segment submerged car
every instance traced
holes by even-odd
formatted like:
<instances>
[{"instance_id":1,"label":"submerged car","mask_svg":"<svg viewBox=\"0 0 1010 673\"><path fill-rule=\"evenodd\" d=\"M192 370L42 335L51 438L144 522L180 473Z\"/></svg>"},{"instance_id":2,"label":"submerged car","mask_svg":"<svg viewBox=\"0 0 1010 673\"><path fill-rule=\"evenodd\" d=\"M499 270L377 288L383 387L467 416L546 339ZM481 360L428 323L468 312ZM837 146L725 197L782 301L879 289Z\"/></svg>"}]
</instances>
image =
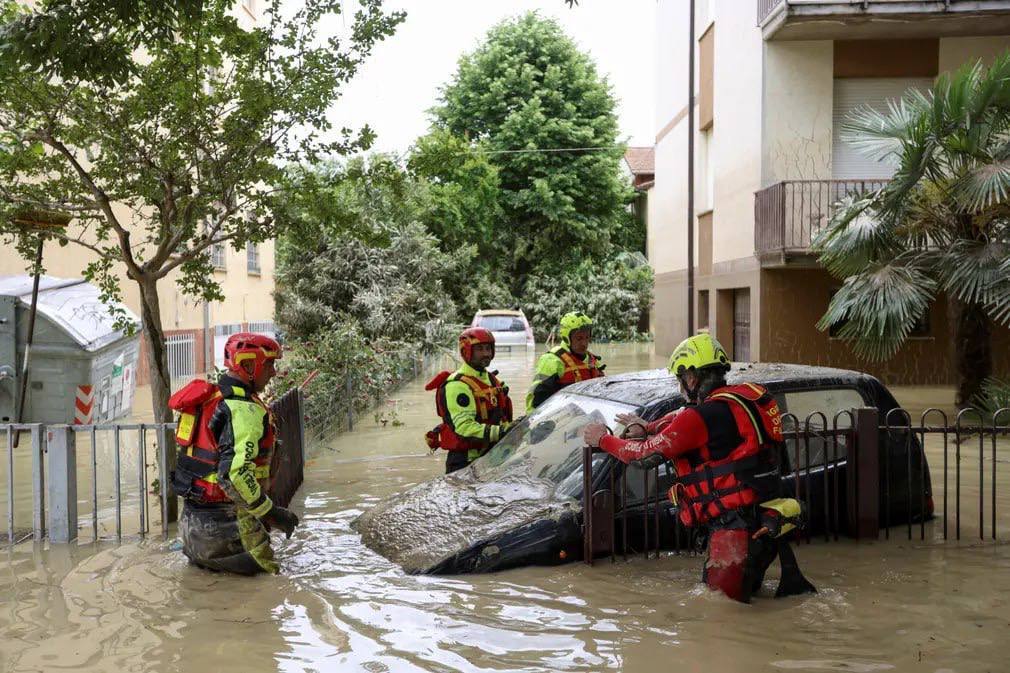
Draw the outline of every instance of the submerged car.
<instances>
[{"instance_id":1,"label":"submerged car","mask_svg":"<svg viewBox=\"0 0 1010 673\"><path fill-rule=\"evenodd\" d=\"M472 321L471 327L481 327L489 330L493 333L497 350L508 350L514 348L524 348L532 351L535 345L533 331L524 313L520 310L494 309L496 310L478 310Z\"/></svg>"},{"instance_id":2,"label":"submerged car","mask_svg":"<svg viewBox=\"0 0 1010 673\"><path fill-rule=\"evenodd\" d=\"M582 559L583 425L600 421L620 432L614 417L621 412L633 412L650 421L685 405L675 378L662 369L589 380L564 388L516 425L493 449L463 470L430 480L381 502L353 522L365 544L413 573L448 574L495 571L525 565L552 565ZM763 363L734 365L727 378L730 383L749 382L764 384L779 402L787 433L810 417L812 430L831 429L837 411L876 406L882 419L898 405L888 390L874 377L853 371L813 366ZM661 465L646 492L642 467L623 464L603 452L593 454L593 492L626 479L627 497L614 499L616 550L631 552L656 545L655 534L647 532L654 515L661 521L658 545L666 550L698 544L676 524L676 508L665 496L674 476L669 464ZM846 438L835 441L816 435L803 443L801 452L785 447L781 460L783 487L792 494L799 473L812 532L823 530L839 512L846 513ZM887 433L885 440L887 483L881 480L881 520L895 523L931 517L933 507L926 458L914 434ZM847 426L848 415L840 414L838 426Z\"/></svg>"}]
</instances>

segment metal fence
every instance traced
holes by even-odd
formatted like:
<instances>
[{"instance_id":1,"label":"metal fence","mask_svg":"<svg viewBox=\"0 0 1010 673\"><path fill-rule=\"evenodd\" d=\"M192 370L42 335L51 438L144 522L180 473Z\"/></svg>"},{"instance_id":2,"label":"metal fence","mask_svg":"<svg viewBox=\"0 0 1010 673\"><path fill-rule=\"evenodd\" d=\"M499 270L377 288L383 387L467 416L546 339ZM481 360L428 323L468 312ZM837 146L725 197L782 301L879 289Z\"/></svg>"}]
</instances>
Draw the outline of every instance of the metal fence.
<instances>
[{"instance_id":1,"label":"metal fence","mask_svg":"<svg viewBox=\"0 0 1010 673\"><path fill-rule=\"evenodd\" d=\"M0 439L6 437L6 539L11 545L30 539L61 543L76 540L80 531L90 528L92 540L150 533L153 518L165 535L177 512L177 498L168 485L175 458L174 424L33 425L0 425ZM272 459L270 496L277 502L287 506L303 479L305 456L301 391L294 389L271 405L280 441ZM22 441L17 449L12 445L15 432L28 432L29 442Z\"/></svg>"},{"instance_id":2,"label":"metal fence","mask_svg":"<svg viewBox=\"0 0 1010 673\"><path fill-rule=\"evenodd\" d=\"M875 407L837 412L831 419L817 411L802 419L784 413L785 441L781 456L784 492L805 504L807 526L798 538L804 541L836 541L843 537L872 540L898 538L938 544L961 540L964 533L983 541L997 541L1010 536L1010 479L1004 466L1010 451L1010 409L1001 409L990 415L968 407L955 415L952 424L946 412L931 407L914 420L908 411L896 407L882 416ZM621 466L612 461L593 461L597 450L583 449L583 559L591 564L596 557L639 554L648 559L666 549L675 553L694 553L703 550L707 532L683 527L665 493L675 476L667 463L645 469L635 465ZM962 515L967 510L973 518L969 525Z\"/></svg>"},{"instance_id":3,"label":"metal fence","mask_svg":"<svg viewBox=\"0 0 1010 673\"><path fill-rule=\"evenodd\" d=\"M847 195L880 189L887 184L889 180L794 180L777 183L757 192L755 196L755 249L758 254L779 253L803 253L807 251L817 233L827 226L836 203Z\"/></svg>"},{"instance_id":4,"label":"metal fence","mask_svg":"<svg viewBox=\"0 0 1010 673\"><path fill-rule=\"evenodd\" d=\"M177 334L166 337L166 345L170 378L174 381L192 377L196 375L195 358L195 337L191 334Z\"/></svg>"}]
</instances>

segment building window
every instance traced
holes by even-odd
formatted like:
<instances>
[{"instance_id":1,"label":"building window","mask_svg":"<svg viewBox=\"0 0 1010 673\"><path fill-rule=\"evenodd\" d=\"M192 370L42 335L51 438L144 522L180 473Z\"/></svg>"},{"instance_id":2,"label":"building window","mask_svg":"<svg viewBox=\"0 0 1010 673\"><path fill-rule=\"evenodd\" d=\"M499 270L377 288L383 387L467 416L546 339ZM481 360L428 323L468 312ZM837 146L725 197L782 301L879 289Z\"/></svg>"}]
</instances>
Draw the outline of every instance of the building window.
<instances>
[{"instance_id":1,"label":"building window","mask_svg":"<svg viewBox=\"0 0 1010 673\"><path fill-rule=\"evenodd\" d=\"M733 360L740 362L751 362L750 347L750 288L734 289L733 298Z\"/></svg>"},{"instance_id":2,"label":"building window","mask_svg":"<svg viewBox=\"0 0 1010 673\"><path fill-rule=\"evenodd\" d=\"M214 269L222 271L226 270L226 251L224 243L216 243L211 246L211 264Z\"/></svg>"},{"instance_id":3,"label":"building window","mask_svg":"<svg viewBox=\"0 0 1010 673\"><path fill-rule=\"evenodd\" d=\"M709 329L709 290L702 290L698 292L698 315L697 317L698 331L707 330Z\"/></svg>"},{"instance_id":4,"label":"building window","mask_svg":"<svg viewBox=\"0 0 1010 673\"><path fill-rule=\"evenodd\" d=\"M259 255L258 244L251 242L247 242L247 271L251 274L259 274L261 270Z\"/></svg>"}]
</instances>

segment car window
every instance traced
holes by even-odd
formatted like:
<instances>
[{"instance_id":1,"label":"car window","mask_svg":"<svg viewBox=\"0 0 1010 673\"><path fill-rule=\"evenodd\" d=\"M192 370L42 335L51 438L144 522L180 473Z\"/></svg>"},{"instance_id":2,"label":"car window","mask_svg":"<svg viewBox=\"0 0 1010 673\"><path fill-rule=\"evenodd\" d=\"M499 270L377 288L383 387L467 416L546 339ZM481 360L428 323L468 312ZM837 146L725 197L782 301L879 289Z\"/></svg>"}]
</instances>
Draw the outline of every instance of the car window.
<instances>
[{"instance_id":1,"label":"car window","mask_svg":"<svg viewBox=\"0 0 1010 673\"><path fill-rule=\"evenodd\" d=\"M787 432L805 429L809 417L809 429L813 433L832 428L835 415L841 411L862 407L866 404L858 390L851 388L827 389L799 391L787 391L778 398L783 415L783 430ZM799 441L799 459L798 464L800 468L813 467L825 464L825 449L829 460L836 460L836 451L832 439L811 435L809 441L809 461L806 440ZM797 464L796 441L791 439L787 444L786 464L789 470L795 469ZM837 443L837 458L844 458L847 454L847 440L842 436ZM851 420L848 414L840 414L838 418L838 429L851 427ZM824 420L816 412L824 413Z\"/></svg>"},{"instance_id":2,"label":"car window","mask_svg":"<svg viewBox=\"0 0 1010 673\"><path fill-rule=\"evenodd\" d=\"M521 471L535 478L550 480L557 484L556 494L580 498L582 490L582 429L588 422L602 422L614 428L616 414L633 411L634 406L561 392L556 394L510 430L503 439L484 456L475 461L474 466L478 479L492 481L511 471ZM594 468L600 466L606 458L606 454L597 454L594 458Z\"/></svg>"},{"instance_id":3,"label":"car window","mask_svg":"<svg viewBox=\"0 0 1010 673\"><path fill-rule=\"evenodd\" d=\"M525 331L525 326L522 319L513 316L503 315L486 315L479 318L477 325L494 332L521 332Z\"/></svg>"}]
</instances>

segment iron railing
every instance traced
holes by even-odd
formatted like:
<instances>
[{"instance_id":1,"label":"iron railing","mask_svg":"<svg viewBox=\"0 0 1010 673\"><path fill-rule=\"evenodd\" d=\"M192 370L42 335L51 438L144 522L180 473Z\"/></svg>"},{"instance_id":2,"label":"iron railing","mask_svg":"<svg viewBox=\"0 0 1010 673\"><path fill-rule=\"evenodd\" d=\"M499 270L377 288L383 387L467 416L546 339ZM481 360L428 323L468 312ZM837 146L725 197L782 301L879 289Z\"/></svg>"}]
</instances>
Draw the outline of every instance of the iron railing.
<instances>
[{"instance_id":1,"label":"iron railing","mask_svg":"<svg viewBox=\"0 0 1010 673\"><path fill-rule=\"evenodd\" d=\"M987 416L972 407L955 414L953 425L944 411L930 407L915 422L905 409L895 408L882 416L875 407L837 412L829 423L826 414L814 412L802 422L792 414L783 414L785 445L782 455L785 490L806 505L807 525L798 538L807 542L822 538L826 542L842 537L891 540L895 527L904 528L906 540L943 542L963 539L962 504L977 501L977 534L978 539L996 541L1010 533L1010 517L1000 518L1000 482L1003 453L1010 449L1010 409L1001 409ZM666 464L641 470L642 490L638 496L630 496L628 475L636 466L617 466L610 460L593 466L594 449L583 448L583 560L592 565L594 558L641 553L645 558L658 557L663 549L677 554L701 551L706 531L685 528L677 516L676 507L667 500L661 481L673 479ZM977 470L977 478L962 478L967 465ZM599 464L609 467L605 478L599 473ZM934 512L938 491L943 506ZM932 476L927 460L933 459Z\"/></svg>"},{"instance_id":2,"label":"iron railing","mask_svg":"<svg viewBox=\"0 0 1010 673\"><path fill-rule=\"evenodd\" d=\"M165 341L170 377L174 382L193 377L196 373L195 336L191 333L168 335Z\"/></svg>"},{"instance_id":3,"label":"iron railing","mask_svg":"<svg viewBox=\"0 0 1010 673\"><path fill-rule=\"evenodd\" d=\"M169 474L175 449L173 424L19 425L0 425L0 438L6 437L6 539L12 545L29 539L63 543L77 539L79 528L90 526L93 540L102 539L104 526L118 540L129 534L146 535L151 531L152 507L157 508L161 531L165 535L176 511L176 495L171 492ZM272 461L270 495L279 504L287 506L303 479L305 455L301 391L295 388L272 405L279 441ZM79 518L78 472L84 472L89 496L79 499L90 506L90 517ZM13 446L14 433L28 431L30 442L20 442L20 449ZM134 516L138 526L127 531L123 524ZM25 520L31 511L31 527L18 525L20 519ZM30 484L30 501L21 495L26 483ZM155 462L148 464L148 456L156 456Z\"/></svg>"},{"instance_id":4,"label":"iron railing","mask_svg":"<svg viewBox=\"0 0 1010 673\"><path fill-rule=\"evenodd\" d=\"M755 196L755 251L759 256L771 254L787 255L808 253L812 241L818 232L827 226L836 203L847 195L881 189L887 184L888 180L796 180L777 183L757 192Z\"/></svg>"},{"instance_id":5,"label":"iron railing","mask_svg":"<svg viewBox=\"0 0 1010 673\"><path fill-rule=\"evenodd\" d=\"M764 20L770 15L774 8L783 2L783 0L757 0L757 25L761 25Z\"/></svg>"}]
</instances>

